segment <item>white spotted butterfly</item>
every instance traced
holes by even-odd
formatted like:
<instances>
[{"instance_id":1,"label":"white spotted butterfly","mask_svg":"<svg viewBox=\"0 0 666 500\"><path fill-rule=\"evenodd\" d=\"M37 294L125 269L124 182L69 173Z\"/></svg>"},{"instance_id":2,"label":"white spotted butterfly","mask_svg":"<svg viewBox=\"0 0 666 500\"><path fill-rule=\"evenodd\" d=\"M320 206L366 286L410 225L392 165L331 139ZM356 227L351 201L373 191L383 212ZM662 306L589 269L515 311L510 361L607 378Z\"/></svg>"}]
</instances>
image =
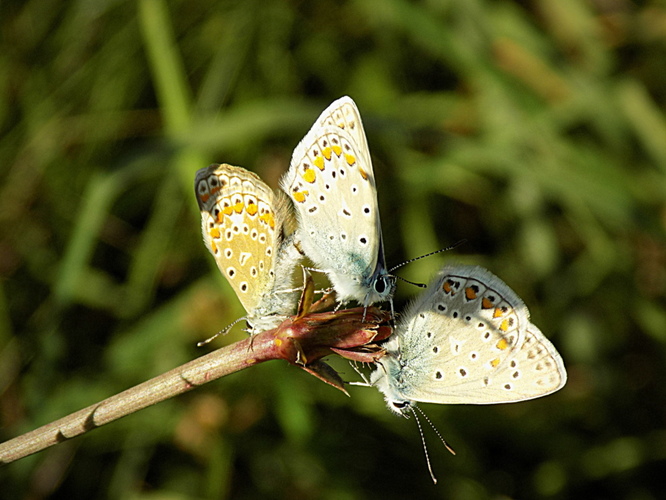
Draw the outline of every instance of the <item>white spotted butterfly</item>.
<instances>
[{"instance_id":1,"label":"white spotted butterfly","mask_svg":"<svg viewBox=\"0 0 666 500\"><path fill-rule=\"evenodd\" d=\"M445 404L491 404L523 401L547 395L565 386L567 375L562 359L552 344L530 320L528 310L522 301L502 280L482 267L457 265L444 267L425 291L407 308L393 334L383 346L387 352L377 363L377 368L371 373L370 382L383 393L389 409L405 416L418 401Z\"/></svg>"},{"instance_id":2,"label":"white spotted butterfly","mask_svg":"<svg viewBox=\"0 0 666 500\"><path fill-rule=\"evenodd\" d=\"M326 272L341 302L345 303L353 299L366 306L376 302L390 300L395 287L395 278L389 274L386 268L375 181L368 145L358 109L350 97L342 97L331 104L320 116L294 151L289 169L281 181L281 186L292 199L298 218L297 238L303 251L317 267Z\"/></svg>"}]
</instances>

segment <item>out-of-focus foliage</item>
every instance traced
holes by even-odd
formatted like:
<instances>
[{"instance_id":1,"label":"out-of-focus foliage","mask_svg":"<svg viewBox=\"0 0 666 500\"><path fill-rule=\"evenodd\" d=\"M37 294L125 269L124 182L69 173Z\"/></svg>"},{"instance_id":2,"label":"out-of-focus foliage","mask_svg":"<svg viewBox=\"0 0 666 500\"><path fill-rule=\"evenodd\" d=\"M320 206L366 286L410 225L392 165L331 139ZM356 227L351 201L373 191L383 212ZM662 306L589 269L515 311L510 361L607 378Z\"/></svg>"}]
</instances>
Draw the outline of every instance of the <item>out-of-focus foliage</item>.
<instances>
[{"instance_id":1,"label":"out-of-focus foliage","mask_svg":"<svg viewBox=\"0 0 666 500\"><path fill-rule=\"evenodd\" d=\"M375 389L351 388L351 399L284 363L270 363L224 379L1 469L2 498L463 498L659 498L666 459L666 65L666 8L661 2L534 0L242 1L3 2L0 19L0 374L2 438L10 438L113 394L205 352L194 345L243 314L201 242L193 185L194 171L216 161L250 167L275 187L293 149L324 106L341 95L352 95L361 110L374 160L389 264L467 239L456 250L403 267L399 275L424 282L447 260L484 265L505 280L529 305L535 322L562 352L571 379L558 394L531 402L490 407L421 405L459 455L449 456L429 428L424 429L438 485L430 482L415 423L392 416ZM419 290L401 282L397 309ZM345 363L336 363L347 379L356 375ZM232 342L244 334L238 331L217 342Z\"/></svg>"}]
</instances>

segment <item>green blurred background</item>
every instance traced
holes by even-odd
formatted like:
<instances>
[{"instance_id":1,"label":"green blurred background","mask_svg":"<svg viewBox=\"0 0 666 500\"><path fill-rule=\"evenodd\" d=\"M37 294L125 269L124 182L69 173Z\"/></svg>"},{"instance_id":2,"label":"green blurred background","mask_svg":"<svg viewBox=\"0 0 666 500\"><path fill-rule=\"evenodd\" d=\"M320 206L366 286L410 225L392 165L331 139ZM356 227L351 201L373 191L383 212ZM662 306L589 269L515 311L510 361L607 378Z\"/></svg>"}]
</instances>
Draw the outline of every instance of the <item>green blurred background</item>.
<instances>
[{"instance_id":1,"label":"green blurred background","mask_svg":"<svg viewBox=\"0 0 666 500\"><path fill-rule=\"evenodd\" d=\"M424 282L445 262L479 263L500 276L528 303L535 322L561 351L570 376L567 387L553 396L525 403L485 407L421 405L459 455L451 457L430 429L425 430L438 486L430 481L415 423L390 414L376 389L351 388L351 399L285 363L273 362L228 377L0 469L1 498L205 499L210 498L358 499L363 498L663 498L666 455L666 7L663 2L547 0L215 1L2 2L0 62L0 383L1 439L8 439L116 393L244 335L239 329L204 349L194 345L244 313L202 244L193 186L194 171L215 161L251 168L274 187L289 163L291 152L321 111L335 98L350 94L361 110L374 162L389 265L467 239L456 250L401 268L399 275ZM399 309L419 290L401 282L396 300ZM346 364L335 362L347 379L354 375Z\"/></svg>"}]
</instances>

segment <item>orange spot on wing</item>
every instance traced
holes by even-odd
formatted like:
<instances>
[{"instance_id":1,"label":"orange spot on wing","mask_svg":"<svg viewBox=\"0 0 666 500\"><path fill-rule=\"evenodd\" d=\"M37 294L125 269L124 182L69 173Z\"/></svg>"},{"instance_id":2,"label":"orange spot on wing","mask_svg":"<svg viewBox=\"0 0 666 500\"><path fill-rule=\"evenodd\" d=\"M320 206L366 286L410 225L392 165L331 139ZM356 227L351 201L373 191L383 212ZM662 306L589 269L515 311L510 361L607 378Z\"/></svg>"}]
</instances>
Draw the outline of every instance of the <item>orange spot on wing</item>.
<instances>
[{"instance_id":1,"label":"orange spot on wing","mask_svg":"<svg viewBox=\"0 0 666 500\"><path fill-rule=\"evenodd\" d=\"M504 350L508 348L508 343L506 339L502 338L497 342L496 347L501 350Z\"/></svg>"},{"instance_id":2,"label":"orange spot on wing","mask_svg":"<svg viewBox=\"0 0 666 500\"><path fill-rule=\"evenodd\" d=\"M505 320L500 324L499 329L505 332L508 331L509 327L509 321L507 320Z\"/></svg>"},{"instance_id":3,"label":"orange spot on wing","mask_svg":"<svg viewBox=\"0 0 666 500\"><path fill-rule=\"evenodd\" d=\"M493 315L494 318L497 318L503 316L505 313L505 311L498 307L496 308L495 309Z\"/></svg>"},{"instance_id":4,"label":"orange spot on wing","mask_svg":"<svg viewBox=\"0 0 666 500\"><path fill-rule=\"evenodd\" d=\"M323 156L317 156L313 162L314 165L321 170L324 170L324 164L325 164Z\"/></svg>"},{"instance_id":5,"label":"orange spot on wing","mask_svg":"<svg viewBox=\"0 0 666 500\"><path fill-rule=\"evenodd\" d=\"M326 147L322 149L322 155L327 159L325 160L330 160L331 158L332 152L331 147Z\"/></svg>"},{"instance_id":6,"label":"orange spot on wing","mask_svg":"<svg viewBox=\"0 0 666 500\"><path fill-rule=\"evenodd\" d=\"M245 206L243 202L239 202L234 205L233 209L236 213L240 213L243 211L244 207Z\"/></svg>"},{"instance_id":7,"label":"orange spot on wing","mask_svg":"<svg viewBox=\"0 0 666 500\"><path fill-rule=\"evenodd\" d=\"M333 146L332 149L335 155L339 157L340 156L342 152L342 148L341 147L336 145L337 146Z\"/></svg>"},{"instance_id":8,"label":"orange spot on wing","mask_svg":"<svg viewBox=\"0 0 666 500\"><path fill-rule=\"evenodd\" d=\"M314 170L309 168L308 168L302 173L302 177L306 182L311 183L313 183L316 179L316 175Z\"/></svg>"},{"instance_id":9,"label":"orange spot on wing","mask_svg":"<svg viewBox=\"0 0 666 500\"><path fill-rule=\"evenodd\" d=\"M299 203L303 203L306 199L306 198L309 194L310 193L306 190L307 191L295 191L292 193L292 197L295 201Z\"/></svg>"},{"instance_id":10,"label":"orange spot on wing","mask_svg":"<svg viewBox=\"0 0 666 500\"><path fill-rule=\"evenodd\" d=\"M248 203L247 206L247 210L246 208L247 213L251 216L253 216L257 213L258 209L257 205L254 203Z\"/></svg>"},{"instance_id":11,"label":"orange spot on wing","mask_svg":"<svg viewBox=\"0 0 666 500\"><path fill-rule=\"evenodd\" d=\"M489 309L493 307L493 302L489 299L486 297L485 296L482 300L482 308L485 309Z\"/></svg>"},{"instance_id":12,"label":"orange spot on wing","mask_svg":"<svg viewBox=\"0 0 666 500\"><path fill-rule=\"evenodd\" d=\"M442 287L443 291L447 294L451 294L453 290L452 288L452 284L450 280L446 280L443 284Z\"/></svg>"},{"instance_id":13,"label":"orange spot on wing","mask_svg":"<svg viewBox=\"0 0 666 500\"><path fill-rule=\"evenodd\" d=\"M219 239L221 235L219 229L217 228L212 228L209 232L209 234L212 238Z\"/></svg>"},{"instance_id":14,"label":"orange spot on wing","mask_svg":"<svg viewBox=\"0 0 666 500\"><path fill-rule=\"evenodd\" d=\"M471 287L467 287L465 290L465 294L467 299L470 300L476 299L477 297L476 291Z\"/></svg>"},{"instance_id":15,"label":"orange spot on wing","mask_svg":"<svg viewBox=\"0 0 666 500\"><path fill-rule=\"evenodd\" d=\"M492 360L490 364L494 368L498 366L500 362L500 359L498 358L496 358Z\"/></svg>"},{"instance_id":16,"label":"orange spot on wing","mask_svg":"<svg viewBox=\"0 0 666 500\"><path fill-rule=\"evenodd\" d=\"M349 154L345 154L345 159L348 164L348 165L352 166L356 163L356 159L354 155ZM360 172L362 177L366 180L368 179L368 175L367 174L363 169L359 169Z\"/></svg>"},{"instance_id":17,"label":"orange spot on wing","mask_svg":"<svg viewBox=\"0 0 666 500\"><path fill-rule=\"evenodd\" d=\"M261 216L260 215L260 220L264 222L269 225L272 230L275 226L275 222L274 217L272 213L269 212L265 214Z\"/></svg>"}]
</instances>

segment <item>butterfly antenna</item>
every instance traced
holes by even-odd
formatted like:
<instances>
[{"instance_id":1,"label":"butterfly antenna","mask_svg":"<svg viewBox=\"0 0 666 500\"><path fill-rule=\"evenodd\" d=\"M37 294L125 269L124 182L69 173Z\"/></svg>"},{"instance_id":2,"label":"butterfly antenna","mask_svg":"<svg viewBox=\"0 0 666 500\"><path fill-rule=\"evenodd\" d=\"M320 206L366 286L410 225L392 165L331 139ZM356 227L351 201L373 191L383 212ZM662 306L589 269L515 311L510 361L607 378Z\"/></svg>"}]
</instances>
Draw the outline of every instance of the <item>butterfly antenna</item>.
<instances>
[{"instance_id":1,"label":"butterfly antenna","mask_svg":"<svg viewBox=\"0 0 666 500\"><path fill-rule=\"evenodd\" d=\"M434 425L430 419L428 417L419 407L415 407L416 409L423 417L434 431L444 445L451 454L456 455L456 453L453 449L443 438L438 430Z\"/></svg>"},{"instance_id":2,"label":"butterfly antenna","mask_svg":"<svg viewBox=\"0 0 666 500\"><path fill-rule=\"evenodd\" d=\"M414 416L418 428L422 443L425 455L427 465L429 473L434 484L437 484L437 480L432 469L431 464L423 431L418 415L413 406L408 406L411 412ZM419 412L427 419L421 410L419 408Z\"/></svg>"},{"instance_id":3,"label":"butterfly antenna","mask_svg":"<svg viewBox=\"0 0 666 500\"><path fill-rule=\"evenodd\" d=\"M395 270L408 264L427 257L440 253L447 251L452 250L463 244L467 242L465 238L448 247L437 250L408 260L401 263L395 266L388 271L392 272Z\"/></svg>"},{"instance_id":4,"label":"butterfly antenna","mask_svg":"<svg viewBox=\"0 0 666 500\"><path fill-rule=\"evenodd\" d=\"M201 341L197 343L197 347L201 347L209 343L216 338L221 335L226 335L232 327L236 325L239 322L245 319L246 318L241 317L233 322L225 328L224 329L219 331L215 334L209 338L203 341Z\"/></svg>"},{"instance_id":5,"label":"butterfly antenna","mask_svg":"<svg viewBox=\"0 0 666 500\"><path fill-rule=\"evenodd\" d=\"M396 277L395 278L400 280L402 281L418 287L421 288L427 288L427 285L423 283L421 283L413 282L402 277L397 275L391 275Z\"/></svg>"}]
</instances>

